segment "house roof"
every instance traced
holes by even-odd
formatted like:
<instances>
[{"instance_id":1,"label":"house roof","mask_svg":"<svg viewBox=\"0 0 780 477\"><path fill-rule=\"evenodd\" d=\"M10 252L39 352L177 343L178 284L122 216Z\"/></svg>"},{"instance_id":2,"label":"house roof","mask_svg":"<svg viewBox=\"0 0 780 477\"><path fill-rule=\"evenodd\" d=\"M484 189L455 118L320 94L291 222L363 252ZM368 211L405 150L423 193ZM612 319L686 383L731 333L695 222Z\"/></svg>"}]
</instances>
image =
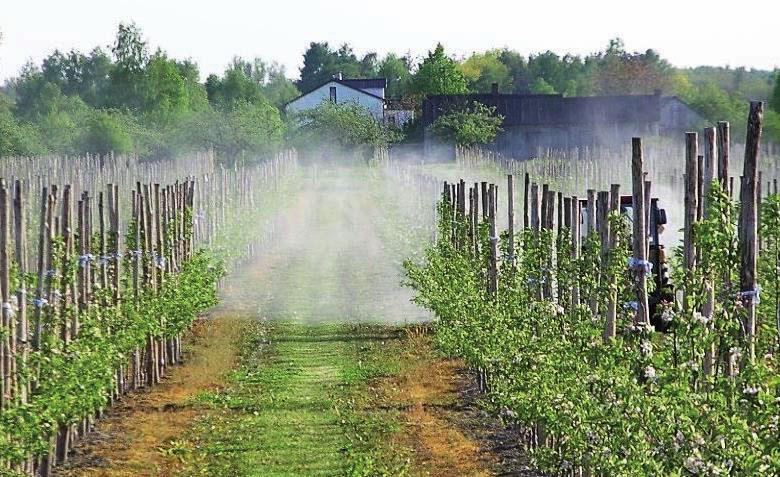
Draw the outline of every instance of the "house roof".
<instances>
[{"instance_id":1,"label":"house roof","mask_svg":"<svg viewBox=\"0 0 780 477\"><path fill-rule=\"evenodd\" d=\"M330 78L309 91L300 95L284 104L285 107L301 98L326 85L333 82L337 83L345 87L383 101L386 99L364 90L359 87L354 85L353 82L361 82L383 81L386 86L386 79L382 78L372 79L346 79L348 80L334 78ZM369 87L368 85L363 87Z\"/></svg>"},{"instance_id":2,"label":"house roof","mask_svg":"<svg viewBox=\"0 0 780 477\"><path fill-rule=\"evenodd\" d=\"M368 79L347 79L337 80L344 84L349 85L355 88L362 89L368 89L366 88L374 89L387 88L387 78L370 78Z\"/></svg>"}]
</instances>

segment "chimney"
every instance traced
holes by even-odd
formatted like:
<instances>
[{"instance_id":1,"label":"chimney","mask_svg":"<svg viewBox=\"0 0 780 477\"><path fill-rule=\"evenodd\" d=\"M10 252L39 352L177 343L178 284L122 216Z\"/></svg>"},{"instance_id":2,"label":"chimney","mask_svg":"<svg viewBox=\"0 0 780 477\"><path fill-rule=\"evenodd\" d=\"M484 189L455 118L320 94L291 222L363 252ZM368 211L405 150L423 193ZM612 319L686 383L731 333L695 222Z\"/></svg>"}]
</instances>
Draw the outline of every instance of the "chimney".
<instances>
[{"instance_id":1,"label":"chimney","mask_svg":"<svg viewBox=\"0 0 780 477\"><path fill-rule=\"evenodd\" d=\"M340 71L339 70L337 77L338 80L342 80L343 78L342 76L342 72Z\"/></svg>"},{"instance_id":2,"label":"chimney","mask_svg":"<svg viewBox=\"0 0 780 477\"><path fill-rule=\"evenodd\" d=\"M499 93L499 85L497 82L493 82L491 86L491 92L492 94L497 96Z\"/></svg>"}]
</instances>

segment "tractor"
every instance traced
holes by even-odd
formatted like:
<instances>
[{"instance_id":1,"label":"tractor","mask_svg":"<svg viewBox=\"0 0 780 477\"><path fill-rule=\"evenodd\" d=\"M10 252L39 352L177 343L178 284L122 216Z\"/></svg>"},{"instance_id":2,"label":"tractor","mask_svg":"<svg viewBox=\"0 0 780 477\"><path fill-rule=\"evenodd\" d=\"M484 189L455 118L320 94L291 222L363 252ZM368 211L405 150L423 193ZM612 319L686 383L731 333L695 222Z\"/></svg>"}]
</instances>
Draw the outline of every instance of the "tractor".
<instances>
[{"instance_id":1,"label":"tractor","mask_svg":"<svg viewBox=\"0 0 780 477\"><path fill-rule=\"evenodd\" d=\"M673 303L675 298L673 285L670 280L665 246L660 243L660 237L664 230L667 220L665 209L659 207L659 198L652 198L649 211L648 236L648 261L652 263L652 277L654 284L653 290L648 297L649 312L652 325L660 332L667 332L671 324L662 319L659 307L662 302ZM633 196L620 196L620 213L626 215L631 221L633 218ZM582 219L581 230L584 230L584 225L587 221L587 200L580 200L581 215ZM631 242L626 246L631 247Z\"/></svg>"}]
</instances>

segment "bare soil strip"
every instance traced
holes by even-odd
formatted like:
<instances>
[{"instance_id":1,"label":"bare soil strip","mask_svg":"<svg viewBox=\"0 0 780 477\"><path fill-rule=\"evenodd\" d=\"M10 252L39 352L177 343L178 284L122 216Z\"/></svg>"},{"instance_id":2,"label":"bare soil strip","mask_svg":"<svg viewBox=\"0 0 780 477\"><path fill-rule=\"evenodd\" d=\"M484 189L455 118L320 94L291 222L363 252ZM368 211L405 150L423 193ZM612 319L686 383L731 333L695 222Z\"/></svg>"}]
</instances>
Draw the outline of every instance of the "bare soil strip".
<instances>
[{"instance_id":1,"label":"bare soil strip","mask_svg":"<svg viewBox=\"0 0 780 477\"><path fill-rule=\"evenodd\" d=\"M442 477L457 476L505 476L536 477L540 475L529 468L527 460L519 446L520 436L516 430L503 424L499 419L490 416L479 407L475 376L465 370L462 362L442 357L435 352L429 338L423 334L410 333L402 368L398 375L381 381L379 405L392 406L403 410L400 416L405 428L393 437L395 447L405 449L413 456L410 475Z\"/></svg>"},{"instance_id":2,"label":"bare soil strip","mask_svg":"<svg viewBox=\"0 0 780 477\"><path fill-rule=\"evenodd\" d=\"M164 445L180 437L200 412L192 403L192 399L203 391L219 389L223 381L224 374L234 366L236 353L234 346L242 329L241 318L218 315L212 318L198 321L187 341L187 351L184 364L171 368L161 385L149 391L142 390L127 396L113 407L84 441L77 445L69 464L57 470L56 475L65 476L124 477L148 475L170 475L172 461L161 452Z\"/></svg>"}]
</instances>

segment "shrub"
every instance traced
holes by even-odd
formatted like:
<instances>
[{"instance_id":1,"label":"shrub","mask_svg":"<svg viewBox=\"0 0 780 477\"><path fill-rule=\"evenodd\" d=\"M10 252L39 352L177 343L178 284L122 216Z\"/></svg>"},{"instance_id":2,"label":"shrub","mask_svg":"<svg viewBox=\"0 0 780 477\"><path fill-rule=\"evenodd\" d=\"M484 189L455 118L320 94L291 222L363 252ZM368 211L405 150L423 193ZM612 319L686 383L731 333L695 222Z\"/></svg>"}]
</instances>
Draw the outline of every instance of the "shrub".
<instances>
[{"instance_id":1,"label":"shrub","mask_svg":"<svg viewBox=\"0 0 780 477\"><path fill-rule=\"evenodd\" d=\"M495 109L474 101L471 105L459 110L452 111L436 119L429 127L430 132L443 141L463 146L472 146L491 142L502 130L503 117L495 114Z\"/></svg>"}]
</instances>

